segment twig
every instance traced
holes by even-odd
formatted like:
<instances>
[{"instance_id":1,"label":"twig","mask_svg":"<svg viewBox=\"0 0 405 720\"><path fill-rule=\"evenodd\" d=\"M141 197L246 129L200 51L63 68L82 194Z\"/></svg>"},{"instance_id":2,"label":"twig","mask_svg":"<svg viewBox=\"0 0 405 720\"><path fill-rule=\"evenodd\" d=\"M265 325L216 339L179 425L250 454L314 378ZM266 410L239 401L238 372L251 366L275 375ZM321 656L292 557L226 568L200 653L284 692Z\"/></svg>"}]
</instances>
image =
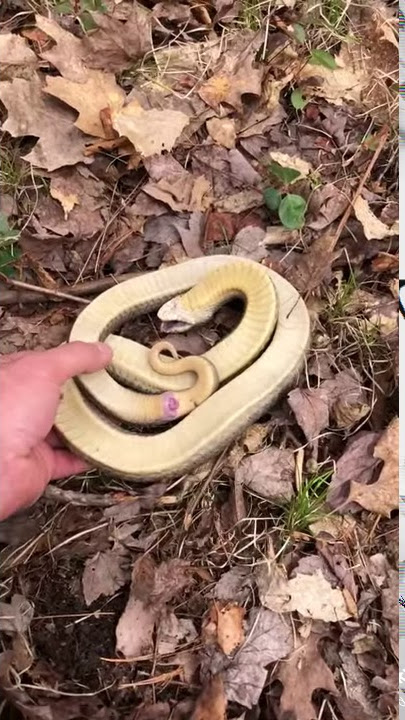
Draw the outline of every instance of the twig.
<instances>
[{"instance_id":1,"label":"twig","mask_svg":"<svg viewBox=\"0 0 405 720\"><path fill-rule=\"evenodd\" d=\"M67 490L52 485L48 485L44 493L44 497L48 500L55 501L62 504L70 504L78 506L99 507L109 507L118 504L122 501L122 497L116 498L109 494L100 495L102 494L82 493L77 491Z\"/></svg>"},{"instance_id":2,"label":"twig","mask_svg":"<svg viewBox=\"0 0 405 720\"><path fill-rule=\"evenodd\" d=\"M0 277L8 285L31 291L32 292L41 294L58 299L66 299L78 303L87 305L90 301L72 294L65 293L58 290L51 290L47 288L40 287L21 281L16 280L8 277L2 273L0 273Z\"/></svg>"},{"instance_id":3,"label":"twig","mask_svg":"<svg viewBox=\"0 0 405 720\"><path fill-rule=\"evenodd\" d=\"M56 301L68 297L69 300L73 299L70 292L72 292L76 298L101 292L115 285L142 274L143 273L128 273L115 277L111 275L106 277L94 280L86 281L71 288L65 284L63 291L58 291L58 296L49 296L49 299ZM48 291L25 283L22 286L31 288L25 291L15 290L0 290L0 306L5 306L20 303L38 303L38 292L44 293L48 295ZM17 285L18 280L10 282L10 278L4 279L7 284L17 287L21 287L21 284Z\"/></svg>"},{"instance_id":4,"label":"twig","mask_svg":"<svg viewBox=\"0 0 405 720\"><path fill-rule=\"evenodd\" d=\"M354 195L340 221L333 239L331 247L328 248L329 252L333 250L337 243L355 204L363 189L380 154L386 141L389 130L388 126L385 125L381 131L379 141L371 159Z\"/></svg>"}]
</instances>

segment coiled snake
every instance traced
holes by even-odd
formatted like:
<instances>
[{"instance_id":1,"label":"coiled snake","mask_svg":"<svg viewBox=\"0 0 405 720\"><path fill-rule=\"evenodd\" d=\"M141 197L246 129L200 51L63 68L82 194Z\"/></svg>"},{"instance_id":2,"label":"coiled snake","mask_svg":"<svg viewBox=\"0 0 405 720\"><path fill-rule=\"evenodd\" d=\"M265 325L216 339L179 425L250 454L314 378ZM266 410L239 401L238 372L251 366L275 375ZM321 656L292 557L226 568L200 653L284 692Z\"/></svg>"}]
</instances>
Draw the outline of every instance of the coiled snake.
<instances>
[{"instance_id":1,"label":"coiled snake","mask_svg":"<svg viewBox=\"0 0 405 720\"><path fill-rule=\"evenodd\" d=\"M102 293L81 312L72 328L70 340L107 341L114 350L113 362L107 370L81 376L65 383L55 425L68 445L94 465L113 473L147 482L163 477L173 477L189 470L224 448L250 424L259 418L294 381L304 362L310 335L309 317L305 304L291 284L275 272L253 261L220 255L196 259L128 280ZM245 310L239 325L224 339L200 357L166 358L160 353L167 348L174 355L167 343L159 343L151 350L137 343L112 334L126 318L160 308L158 316L174 330L181 331L208 319L223 302L240 295L245 301ZM158 434L140 434L119 426L110 419L111 415L123 423L157 424L183 418Z\"/></svg>"}]
</instances>

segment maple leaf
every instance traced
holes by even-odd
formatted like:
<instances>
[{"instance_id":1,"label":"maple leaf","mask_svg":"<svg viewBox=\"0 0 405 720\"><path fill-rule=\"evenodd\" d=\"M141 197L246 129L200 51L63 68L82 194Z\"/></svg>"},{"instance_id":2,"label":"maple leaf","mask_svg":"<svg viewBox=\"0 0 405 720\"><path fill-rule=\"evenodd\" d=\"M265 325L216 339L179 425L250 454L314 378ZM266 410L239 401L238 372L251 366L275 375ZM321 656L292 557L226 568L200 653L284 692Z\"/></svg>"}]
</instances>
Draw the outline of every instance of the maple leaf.
<instances>
[{"instance_id":1,"label":"maple leaf","mask_svg":"<svg viewBox=\"0 0 405 720\"><path fill-rule=\"evenodd\" d=\"M125 100L125 92L117 85L114 75L97 70L89 70L85 82L74 82L62 77L47 77L45 91L61 100L78 111L79 115L75 122L76 127L91 136L109 139L110 135L101 121L100 113L107 110L112 114L123 107Z\"/></svg>"}]
</instances>

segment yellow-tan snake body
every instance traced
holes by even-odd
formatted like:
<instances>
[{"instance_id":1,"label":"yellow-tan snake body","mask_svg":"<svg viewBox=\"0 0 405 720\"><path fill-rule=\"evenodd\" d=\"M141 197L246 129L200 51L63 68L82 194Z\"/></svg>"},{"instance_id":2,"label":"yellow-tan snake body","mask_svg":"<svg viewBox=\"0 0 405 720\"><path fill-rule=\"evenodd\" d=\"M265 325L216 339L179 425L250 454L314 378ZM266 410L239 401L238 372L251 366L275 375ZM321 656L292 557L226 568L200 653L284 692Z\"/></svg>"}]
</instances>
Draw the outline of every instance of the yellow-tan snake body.
<instances>
[{"instance_id":1,"label":"yellow-tan snake body","mask_svg":"<svg viewBox=\"0 0 405 720\"><path fill-rule=\"evenodd\" d=\"M280 275L252 261L226 256L212 256L192 260L129 280L102 293L78 317L72 329L70 340L107 341L114 350L112 368L68 381L65 386L55 425L70 447L95 465L113 473L147 482L184 473L224 448L252 422L259 418L294 381L304 362L310 334L308 312L297 291ZM245 301L245 310L241 321L234 331L199 358L164 359L160 354L164 344L152 350L113 334L126 318L161 308L157 315L166 322L174 322L180 330L207 320L219 305L234 296L242 296ZM146 424L182 418L174 425L155 435L139 434L115 425L97 406L124 422L142 422ZM95 399L96 408L88 401L88 395ZM156 394L145 395L144 388ZM122 379L128 387L122 386L117 378Z\"/></svg>"}]
</instances>

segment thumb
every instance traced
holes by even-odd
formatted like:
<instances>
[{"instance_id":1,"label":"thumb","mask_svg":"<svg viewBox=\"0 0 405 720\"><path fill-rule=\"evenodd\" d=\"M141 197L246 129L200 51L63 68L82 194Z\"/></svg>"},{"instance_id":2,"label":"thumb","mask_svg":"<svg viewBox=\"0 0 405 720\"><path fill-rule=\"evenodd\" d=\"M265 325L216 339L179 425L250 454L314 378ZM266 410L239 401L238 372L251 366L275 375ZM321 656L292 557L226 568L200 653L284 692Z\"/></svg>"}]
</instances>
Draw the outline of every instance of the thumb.
<instances>
[{"instance_id":1,"label":"thumb","mask_svg":"<svg viewBox=\"0 0 405 720\"><path fill-rule=\"evenodd\" d=\"M77 341L71 343L67 343L39 354L34 353L30 359L31 373L35 374L36 369L41 375L45 372L50 380L58 384L62 384L69 379L79 374L96 372L106 367L112 359L112 350L104 343L89 343Z\"/></svg>"}]
</instances>

